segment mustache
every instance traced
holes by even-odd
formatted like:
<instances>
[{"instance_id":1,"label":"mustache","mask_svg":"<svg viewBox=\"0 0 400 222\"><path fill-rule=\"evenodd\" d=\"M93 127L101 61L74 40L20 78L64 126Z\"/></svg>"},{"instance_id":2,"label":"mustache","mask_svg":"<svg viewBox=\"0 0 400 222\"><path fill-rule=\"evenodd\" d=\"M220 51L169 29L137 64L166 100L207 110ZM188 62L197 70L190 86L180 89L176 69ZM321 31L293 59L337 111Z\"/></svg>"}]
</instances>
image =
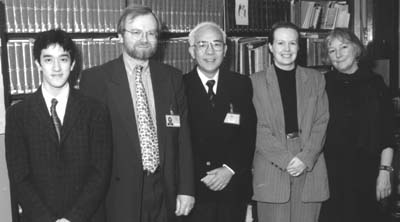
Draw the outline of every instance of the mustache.
<instances>
[{"instance_id":1,"label":"mustache","mask_svg":"<svg viewBox=\"0 0 400 222\"><path fill-rule=\"evenodd\" d=\"M150 47L153 46L149 43L137 43L136 46L141 46Z\"/></svg>"}]
</instances>

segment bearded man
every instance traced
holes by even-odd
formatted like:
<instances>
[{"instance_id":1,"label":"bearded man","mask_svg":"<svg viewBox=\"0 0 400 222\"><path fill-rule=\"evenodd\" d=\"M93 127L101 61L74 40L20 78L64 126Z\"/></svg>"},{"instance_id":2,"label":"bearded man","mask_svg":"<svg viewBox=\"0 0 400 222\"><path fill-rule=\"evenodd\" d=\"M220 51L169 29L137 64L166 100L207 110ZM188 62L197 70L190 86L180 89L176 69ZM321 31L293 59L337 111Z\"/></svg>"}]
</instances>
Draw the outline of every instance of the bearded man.
<instances>
[{"instance_id":1,"label":"bearded man","mask_svg":"<svg viewBox=\"0 0 400 222\"><path fill-rule=\"evenodd\" d=\"M118 33L123 42L123 52L120 57L105 64L84 71L81 76L80 87L83 94L93 97L105 104L109 109L111 117L114 144L112 174L106 203L108 222L162 222L179 221L179 216L188 215L194 204L193 158L187 116L187 103L184 90L181 72L173 67L160 63L150 59L156 52L161 23L149 7L133 5L125 9L118 23Z\"/></svg>"}]
</instances>

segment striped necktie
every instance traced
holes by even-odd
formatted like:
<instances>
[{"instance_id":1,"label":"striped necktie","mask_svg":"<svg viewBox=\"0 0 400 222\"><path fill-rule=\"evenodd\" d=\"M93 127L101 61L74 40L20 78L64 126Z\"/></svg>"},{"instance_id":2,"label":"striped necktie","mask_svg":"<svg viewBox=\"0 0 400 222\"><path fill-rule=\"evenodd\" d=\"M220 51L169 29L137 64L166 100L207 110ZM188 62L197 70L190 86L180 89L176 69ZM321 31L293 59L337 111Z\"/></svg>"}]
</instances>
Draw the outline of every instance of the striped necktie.
<instances>
[{"instance_id":1,"label":"striped necktie","mask_svg":"<svg viewBox=\"0 0 400 222\"><path fill-rule=\"evenodd\" d=\"M57 99L53 98L51 101L51 106L50 108L51 116L56 132L58 137L58 141L59 139L60 141L61 125L62 127L61 122L57 114L56 110L56 106L58 102Z\"/></svg>"}]
</instances>

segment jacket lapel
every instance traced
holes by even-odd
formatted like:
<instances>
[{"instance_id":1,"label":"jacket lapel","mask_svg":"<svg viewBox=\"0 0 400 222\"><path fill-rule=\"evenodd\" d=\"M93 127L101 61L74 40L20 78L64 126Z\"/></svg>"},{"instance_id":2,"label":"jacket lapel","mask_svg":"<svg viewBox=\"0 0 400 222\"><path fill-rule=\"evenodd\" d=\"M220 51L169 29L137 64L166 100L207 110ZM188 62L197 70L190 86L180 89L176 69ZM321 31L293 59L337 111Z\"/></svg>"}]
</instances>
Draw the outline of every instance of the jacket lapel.
<instances>
[{"instance_id":1,"label":"jacket lapel","mask_svg":"<svg viewBox=\"0 0 400 222\"><path fill-rule=\"evenodd\" d=\"M279 85L274 66L271 66L266 73L266 96L267 96L271 97L269 99L270 103L266 109L272 111L272 113L275 118L270 120L272 122L276 125L276 129L283 130L285 129L285 125L284 118L282 101L280 91ZM284 133L286 132L281 132Z\"/></svg>"},{"instance_id":2,"label":"jacket lapel","mask_svg":"<svg viewBox=\"0 0 400 222\"><path fill-rule=\"evenodd\" d=\"M67 136L74 125L76 120L78 119L80 111L81 111L81 106L79 105L80 101L79 95L77 95L77 94L73 88L71 88L70 91L67 103L64 120L61 129L61 134L60 143L64 143L63 142Z\"/></svg>"},{"instance_id":3,"label":"jacket lapel","mask_svg":"<svg viewBox=\"0 0 400 222\"><path fill-rule=\"evenodd\" d=\"M52 121L45 101L42 94L41 87L32 95L32 101L31 105L32 107L32 111L37 117L39 122L45 123L45 135L51 140L57 143L58 143L58 137L55 130L54 125Z\"/></svg>"},{"instance_id":4,"label":"jacket lapel","mask_svg":"<svg viewBox=\"0 0 400 222\"><path fill-rule=\"evenodd\" d=\"M169 85L173 84L167 79L168 75L164 74L164 72L161 67L156 64L150 59L149 65L152 83L156 116L157 128L158 142L160 158L160 165L162 166L164 162L165 156L165 149L164 145L166 144L166 139L165 130L161 130L165 128L165 115L169 113L168 100L168 95L174 92L167 91L169 90Z\"/></svg>"},{"instance_id":5,"label":"jacket lapel","mask_svg":"<svg viewBox=\"0 0 400 222\"><path fill-rule=\"evenodd\" d=\"M216 94L215 108L218 116L218 119L222 119L222 121L224 121L226 113L229 112L229 105L231 102L234 107L233 101L230 101L231 97L228 95L231 95L230 90L230 85L229 80L230 80L226 73L222 70L220 68L220 73L219 73L217 89Z\"/></svg>"},{"instance_id":6,"label":"jacket lapel","mask_svg":"<svg viewBox=\"0 0 400 222\"><path fill-rule=\"evenodd\" d=\"M297 67L296 72L296 91L297 95L298 123L299 130L301 130L302 126L301 124L305 115L305 113L304 113L307 109L308 104L307 103L309 96L310 96L308 84L309 77L308 76L301 67Z\"/></svg>"},{"instance_id":7,"label":"jacket lapel","mask_svg":"<svg viewBox=\"0 0 400 222\"><path fill-rule=\"evenodd\" d=\"M106 84L109 88L110 99L114 105L113 109L116 109L120 116L122 120L123 126L126 130L127 134L132 141L133 146L135 149L137 157L141 158L141 152L137 130L135 114L133 105L132 96L130 90L125 66L121 55L110 70L112 73L110 76L109 82Z\"/></svg>"}]
</instances>

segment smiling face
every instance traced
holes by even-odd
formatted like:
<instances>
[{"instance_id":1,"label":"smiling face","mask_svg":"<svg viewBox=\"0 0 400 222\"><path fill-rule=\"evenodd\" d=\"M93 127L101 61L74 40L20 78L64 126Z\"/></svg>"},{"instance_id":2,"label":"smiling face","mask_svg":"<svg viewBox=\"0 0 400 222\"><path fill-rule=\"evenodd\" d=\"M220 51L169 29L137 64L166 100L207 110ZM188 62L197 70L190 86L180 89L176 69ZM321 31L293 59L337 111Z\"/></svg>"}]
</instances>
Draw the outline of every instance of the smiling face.
<instances>
[{"instance_id":1,"label":"smiling face","mask_svg":"<svg viewBox=\"0 0 400 222\"><path fill-rule=\"evenodd\" d=\"M223 61L227 49L224 43L223 34L216 27L210 26L204 26L198 30L195 34L194 39L194 45L189 47L189 53L191 54L192 58L196 60L198 67L207 77L212 78L217 72L220 66Z\"/></svg>"},{"instance_id":2,"label":"smiling face","mask_svg":"<svg viewBox=\"0 0 400 222\"><path fill-rule=\"evenodd\" d=\"M274 64L279 68L285 70L292 70L295 66L295 62L299 48L298 43L298 34L295 29L287 28L277 28L274 33L274 42L269 44L269 48L274 58Z\"/></svg>"},{"instance_id":3,"label":"smiling face","mask_svg":"<svg viewBox=\"0 0 400 222\"><path fill-rule=\"evenodd\" d=\"M330 42L328 46L328 55L331 62L334 67L340 72L347 74L351 74L355 72L358 68L357 55L357 50L355 45L348 41L337 39L339 38L335 38L330 41Z\"/></svg>"},{"instance_id":4,"label":"smiling face","mask_svg":"<svg viewBox=\"0 0 400 222\"><path fill-rule=\"evenodd\" d=\"M40 61L35 61L36 64L39 70L42 74L42 87L46 87L44 88L55 95L64 87L67 85L68 80L70 73L74 68L75 62L71 60L70 54L63 49L59 44L53 44L48 47L42 50L40 56Z\"/></svg>"},{"instance_id":5,"label":"smiling face","mask_svg":"<svg viewBox=\"0 0 400 222\"><path fill-rule=\"evenodd\" d=\"M127 54L133 58L141 60L146 60L150 58L156 52L157 46L158 25L157 21L152 14L147 14L138 16L133 19L127 18L124 29L125 30L121 35L123 41L124 49Z\"/></svg>"}]
</instances>

